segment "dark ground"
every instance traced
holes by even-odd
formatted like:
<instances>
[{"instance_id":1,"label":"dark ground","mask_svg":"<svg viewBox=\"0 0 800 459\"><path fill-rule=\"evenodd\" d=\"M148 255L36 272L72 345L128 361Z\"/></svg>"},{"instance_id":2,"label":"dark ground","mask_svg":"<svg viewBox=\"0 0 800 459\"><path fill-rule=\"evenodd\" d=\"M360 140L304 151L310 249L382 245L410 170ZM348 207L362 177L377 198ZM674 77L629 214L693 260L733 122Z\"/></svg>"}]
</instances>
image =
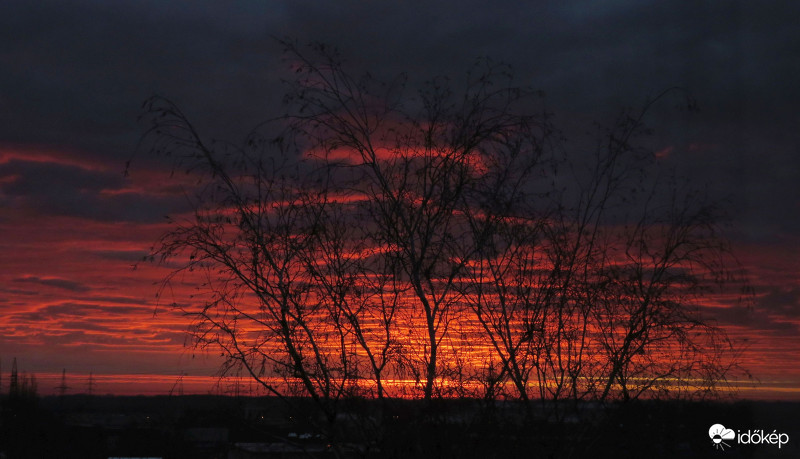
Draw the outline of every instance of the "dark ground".
<instances>
[{"instance_id":1,"label":"dark ground","mask_svg":"<svg viewBox=\"0 0 800 459\"><path fill-rule=\"evenodd\" d=\"M385 403L363 400L347 401L333 425L314 413L308 400L292 399L293 408L276 398L202 396L156 397L122 397L74 395L62 397L3 398L0 431L0 458L96 458L119 457L208 458L250 458L335 457L335 451L344 457L543 458L552 457L675 458L795 458L800 456L800 403L780 402L679 402L647 401L601 407L587 402L579 406L577 414L566 406L538 406L528 413L518 402L493 403L471 400L444 400L428 406L423 401L391 400ZM707 429L717 423L739 432L759 430L789 434L789 443L780 447L770 444L744 445L730 439L724 451L715 448ZM557 409L565 412L545 419L545 412Z\"/></svg>"}]
</instances>

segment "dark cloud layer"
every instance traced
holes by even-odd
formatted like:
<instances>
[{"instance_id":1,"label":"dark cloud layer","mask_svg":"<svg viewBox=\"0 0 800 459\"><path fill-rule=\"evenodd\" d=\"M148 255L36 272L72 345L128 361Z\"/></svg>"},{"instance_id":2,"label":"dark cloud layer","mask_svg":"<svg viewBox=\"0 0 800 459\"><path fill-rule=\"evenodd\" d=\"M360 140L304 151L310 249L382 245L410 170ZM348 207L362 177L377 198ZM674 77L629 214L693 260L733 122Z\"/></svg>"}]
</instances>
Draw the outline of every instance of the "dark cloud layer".
<instances>
[{"instance_id":1,"label":"dark cloud layer","mask_svg":"<svg viewBox=\"0 0 800 459\"><path fill-rule=\"evenodd\" d=\"M186 206L186 200L180 195L163 196L155 196L146 192L126 189L127 184L121 172L100 171L77 166L52 162L28 161L13 159L5 163L0 163L0 202L11 207L31 209L47 215L80 217L98 221L119 221L152 222L162 220L165 215L183 210Z\"/></svg>"},{"instance_id":2,"label":"dark cloud layer","mask_svg":"<svg viewBox=\"0 0 800 459\"><path fill-rule=\"evenodd\" d=\"M20 278L14 279L14 282L21 283L28 283L37 284L49 287L53 287L74 292L87 292L91 288L79 282L66 279L56 278L42 278L34 276Z\"/></svg>"},{"instance_id":3,"label":"dark cloud layer","mask_svg":"<svg viewBox=\"0 0 800 459\"><path fill-rule=\"evenodd\" d=\"M140 306L126 306L85 303L64 302L58 304L43 306L34 311L12 315L11 321L37 321L44 320L48 321L71 317L72 318L78 317L93 318L96 320L109 319L117 320L134 315L139 315L143 316L152 315L152 309Z\"/></svg>"},{"instance_id":4,"label":"dark cloud layer","mask_svg":"<svg viewBox=\"0 0 800 459\"><path fill-rule=\"evenodd\" d=\"M280 112L282 64L279 47L270 37L296 36L300 41L320 40L339 46L353 67L388 76L404 70L416 81L441 73L460 77L478 55L512 63L521 82L548 92L548 103L573 139L590 130L592 121L608 121L622 106L636 106L669 86L684 86L699 102L702 112L692 117L674 110L672 101L655 109L651 121L661 135L652 142L656 148L673 147L672 156L694 180L706 182L716 196L731 198L744 237L759 238L800 230L800 186L800 138L796 108L800 102L800 60L800 39L790 18L800 16L800 5L788 2L767 5L741 1L711 2L530 2L329 2L108 2L83 0L68 2L9 2L0 21L2 108L0 112L0 144L70 147L107 162L117 171L134 152L141 130L136 121L141 101L155 93L174 99L206 135L238 141L258 122ZM111 211L122 206L137 214L135 195L117 197L118 205L91 202L96 208L79 215L89 218L121 218ZM61 195L61 209L79 208L77 199ZM37 205L42 191L28 190ZM77 181L82 171L50 171L41 173L74 173ZM140 164L152 161L139 155ZM82 190L65 190L77 196Z\"/></svg>"}]
</instances>

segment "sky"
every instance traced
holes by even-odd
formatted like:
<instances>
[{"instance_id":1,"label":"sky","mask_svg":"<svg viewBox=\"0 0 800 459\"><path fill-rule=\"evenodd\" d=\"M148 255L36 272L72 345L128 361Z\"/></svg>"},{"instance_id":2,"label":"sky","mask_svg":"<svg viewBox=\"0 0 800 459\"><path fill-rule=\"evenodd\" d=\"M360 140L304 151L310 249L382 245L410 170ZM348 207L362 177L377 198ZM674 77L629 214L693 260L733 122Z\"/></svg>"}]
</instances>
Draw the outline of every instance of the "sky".
<instances>
[{"instance_id":1,"label":"sky","mask_svg":"<svg viewBox=\"0 0 800 459\"><path fill-rule=\"evenodd\" d=\"M756 293L750 305L728 302L707 307L713 319L746 346L741 359L761 383L758 390L743 389L741 397L800 399L800 103L800 36L795 29L800 5L790 2L704 1L573 1L553 2L389 1L385 2L169 1L9 1L0 6L0 261L0 389L16 356L20 370L37 375L43 393L53 392L64 368L72 391L83 391L92 372L98 392L167 393L182 374L199 392L212 383L217 357L185 346L186 318L158 303L155 294L167 268L140 262L159 235L169 228L163 216L187 211L187 201L167 162L138 148L145 127L138 120L145 99L157 94L175 102L205 137L240 142L257 123L280 114L287 66L275 37L326 42L339 48L351 68L387 78L405 71L413 83L444 74L460 79L476 58L486 57L512 65L517 82L544 91L546 104L565 134L568 148L581 148L593 139L596 124L609 124L621 109L638 107L667 88L680 86L696 100L699 112L680 109L677 97L655 107L646 121L656 132L646 141L690 181L727 205L732 221L727 233Z\"/></svg>"}]
</instances>

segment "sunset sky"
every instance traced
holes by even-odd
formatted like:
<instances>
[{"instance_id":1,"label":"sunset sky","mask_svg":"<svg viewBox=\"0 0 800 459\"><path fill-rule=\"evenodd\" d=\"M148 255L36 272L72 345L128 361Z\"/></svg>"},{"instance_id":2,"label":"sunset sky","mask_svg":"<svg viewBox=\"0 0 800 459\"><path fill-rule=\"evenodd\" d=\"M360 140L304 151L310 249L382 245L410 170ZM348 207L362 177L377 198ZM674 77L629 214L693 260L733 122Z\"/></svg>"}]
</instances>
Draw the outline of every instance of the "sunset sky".
<instances>
[{"instance_id":1,"label":"sunset sky","mask_svg":"<svg viewBox=\"0 0 800 459\"><path fill-rule=\"evenodd\" d=\"M145 128L137 122L144 99L157 94L175 102L205 137L240 142L257 123L280 114L287 68L274 37L326 42L338 47L353 69L387 77L406 71L412 83L445 73L458 80L476 59L484 56L513 65L517 82L546 92L546 104L565 133L567 149L592 145L596 123L609 124L623 107L638 107L668 87L681 86L697 100L698 113L677 108L678 97L656 106L647 122L655 131L646 144L714 200L726 200L732 221L727 233L756 293L750 305L729 298L711 298L703 311L745 346L741 362L761 384L744 381L740 397L800 400L800 79L800 35L796 30L800 6L789 2L643 2L637 1L493 2L329 2L323 6L316 2L40 1L9 0L0 7L0 249L0 388L5 392L13 357L23 372L36 374L42 394L52 394L65 368L71 392L86 392L90 372L100 393L167 393L184 373L184 390L211 391L217 358L184 346L187 320L155 300L158 282L168 270L140 260L168 226L163 216L187 211L188 205L179 179L170 178L168 163L136 148Z\"/></svg>"}]
</instances>

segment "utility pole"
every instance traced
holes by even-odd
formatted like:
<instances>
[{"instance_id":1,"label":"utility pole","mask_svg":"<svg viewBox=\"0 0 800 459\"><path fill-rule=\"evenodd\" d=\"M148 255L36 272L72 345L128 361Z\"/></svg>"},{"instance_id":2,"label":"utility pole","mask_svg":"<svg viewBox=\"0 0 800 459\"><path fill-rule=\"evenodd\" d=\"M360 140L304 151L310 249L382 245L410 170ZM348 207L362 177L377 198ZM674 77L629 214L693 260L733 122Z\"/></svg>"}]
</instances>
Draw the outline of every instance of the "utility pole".
<instances>
[{"instance_id":1,"label":"utility pole","mask_svg":"<svg viewBox=\"0 0 800 459\"><path fill-rule=\"evenodd\" d=\"M63 398L65 396L66 392L69 387L66 384L66 380L65 369L62 369L62 371L61 384L55 388L59 391L59 396Z\"/></svg>"},{"instance_id":2,"label":"utility pole","mask_svg":"<svg viewBox=\"0 0 800 459\"><path fill-rule=\"evenodd\" d=\"M9 395L13 397L14 396L18 395L18 389L19 391L18 385L17 362L16 357L14 357L12 363L11 377L10 382Z\"/></svg>"}]
</instances>

